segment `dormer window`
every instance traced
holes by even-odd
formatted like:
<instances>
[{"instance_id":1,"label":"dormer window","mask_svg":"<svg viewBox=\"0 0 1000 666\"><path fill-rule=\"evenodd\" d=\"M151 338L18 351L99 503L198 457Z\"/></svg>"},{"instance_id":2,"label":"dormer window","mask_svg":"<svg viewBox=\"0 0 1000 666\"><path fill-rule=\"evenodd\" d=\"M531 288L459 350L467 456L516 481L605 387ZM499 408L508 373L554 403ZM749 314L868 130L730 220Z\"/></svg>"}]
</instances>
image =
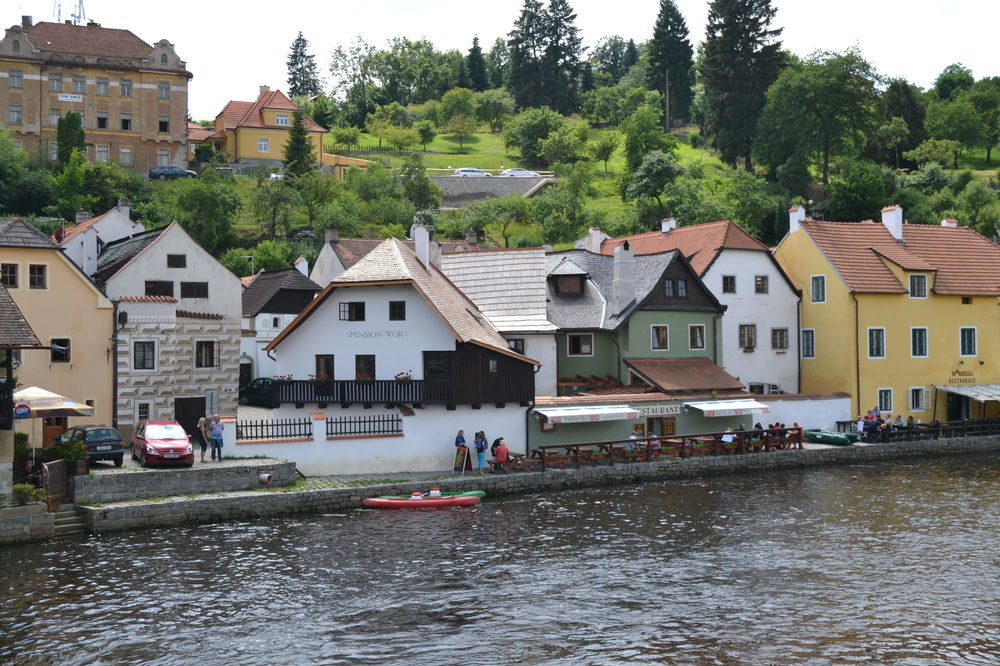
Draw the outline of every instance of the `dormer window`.
<instances>
[{"instance_id":1,"label":"dormer window","mask_svg":"<svg viewBox=\"0 0 1000 666\"><path fill-rule=\"evenodd\" d=\"M664 282L664 295L668 298L687 298L687 281L683 279L672 280L667 278Z\"/></svg>"},{"instance_id":2,"label":"dormer window","mask_svg":"<svg viewBox=\"0 0 1000 666\"><path fill-rule=\"evenodd\" d=\"M283 114L280 113L275 115L275 124L278 126L289 126L289 116L287 113Z\"/></svg>"},{"instance_id":3,"label":"dormer window","mask_svg":"<svg viewBox=\"0 0 1000 666\"><path fill-rule=\"evenodd\" d=\"M160 57L160 63L162 64L166 64L168 63L168 59L167 54L163 53Z\"/></svg>"},{"instance_id":4,"label":"dormer window","mask_svg":"<svg viewBox=\"0 0 1000 666\"><path fill-rule=\"evenodd\" d=\"M557 294L564 295L578 295L583 293L583 286L584 276L573 275L571 276L557 276L555 280L555 289Z\"/></svg>"},{"instance_id":5,"label":"dormer window","mask_svg":"<svg viewBox=\"0 0 1000 666\"><path fill-rule=\"evenodd\" d=\"M19 40L14 40L12 44L12 50L16 52L20 51L20 44Z\"/></svg>"},{"instance_id":6,"label":"dormer window","mask_svg":"<svg viewBox=\"0 0 1000 666\"><path fill-rule=\"evenodd\" d=\"M909 276L909 286L910 298L927 298L927 276L923 274L914 274Z\"/></svg>"}]
</instances>

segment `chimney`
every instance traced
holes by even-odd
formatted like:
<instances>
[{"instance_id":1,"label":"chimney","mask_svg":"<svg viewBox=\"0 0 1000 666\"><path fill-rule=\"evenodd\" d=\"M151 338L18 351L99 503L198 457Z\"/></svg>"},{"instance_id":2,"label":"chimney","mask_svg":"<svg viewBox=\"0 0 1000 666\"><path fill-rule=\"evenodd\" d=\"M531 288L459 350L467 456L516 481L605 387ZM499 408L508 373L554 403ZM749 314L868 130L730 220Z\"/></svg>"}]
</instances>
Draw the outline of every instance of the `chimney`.
<instances>
[{"instance_id":1,"label":"chimney","mask_svg":"<svg viewBox=\"0 0 1000 666\"><path fill-rule=\"evenodd\" d=\"M611 237L606 234L597 226L592 226L588 228L588 234L585 247L582 248L599 255L603 241L608 239Z\"/></svg>"},{"instance_id":2,"label":"chimney","mask_svg":"<svg viewBox=\"0 0 1000 666\"><path fill-rule=\"evenodd\" d=\"M27 30L31 28L33 24L32 21L32 17L27 15L22 15L21 20L21 25L24 30Z\"/></svg>"},{"instance_id":3,"label":"chimney","mask_svg":"<svg viewBox=\"0 0 1000 666\"><path fill-rule=\"evenodd\" d=\"M476 230L468 230L465 234L465 239L466 243L473 246L478 244L478 236Z\"/></svg>"},{"instance_id":4,"label":"chimney","mask_svg":"<svg viewBox=\"0 0 1000 666\"><path fill-rule=\"evenodd\" d=\"M805 214L806 212L804 207L800 205L796 205L789 209L789 228L788 232L792 233L800 228L800 223L805 220Z\"/></svg>"},{"instance_id":5,"label":"chimney","mask_svg":"<svg viewBox=\"0 0 1000 666\"><path fill-rule=\"evenodd\" d=\"M430 249L430 253L429 256L431 264L440 269L441 263L442 246L437 240L431 240L429 245Z\"/></svg>"},{"instance_id":6,"label":"chimney","mask_svg":"<svg viewBox=\"0 0 1000 666\"><path fill-rule=\"evenodd\" d=\"M130 215L130 201L125 198L119 198L117 205L117 209L127 217L131 216Z\"/></svg>"},{"instance_id":7,"label":"chimney","mask_svg":"<svg viewBox=\"0 0 1000 666\"><path fill-rule=\"evenodd\" d=\"M614 249L612 293L610 305L612 317L620 314L635 298L635 260L630 244L626 241Z\"/></svg>"},{"instance_id":8,"label":"chimney","mask_svg":"<svg viewBox=\"0 0 1000 666\"><path fill-rule=\"evenodd\" d=\"M675 218L670 217L665 219L661 220L661 234L668 234L672 230L677 228L677 222Z\"/></svg>"},{"instance_id":9,"label":"chimney","mask_svg":"<svg viewBox=\"0 0 1000 666\"><path fill-rule=\"evenodd\" d=\"M338 227L332 226L334 227L327 227L324 232L324 239L325 243L330 244L334 244L339 243L339 231Z\"/></svg>"},{"instance_id":10,"label":"chimney","mask_svg":"<svg viewBox=\"0 0 1000 666\"><path fill-rule=\"evenodd\" d=\"M903 241L903 209L897 205L882 208L882 223L896 241Z\"/></svg>"},{"instance_id":11,"label":"chimney","mask_svg":"<svg viewBox=\"0 0 1000 666\"><path fill-rule=\"evenodd\" d=\"M265 94L263 93L269 92L270 89L268 85L260 85L259 88L259 96Z\"/></svg>"},{"instance_id":12,"label":"chimney","mask_svg":"<svg viewBox=\"0 0 1000 666\"><path fill-rule=\"evenodd\" d=\"M92 214L88 211L78 210L75 215L75 223L78 224L91 218Z\"/></svg>"},{"instance_id":13,"label":"chimney","mask_svg":"<svg viewBox=\"0 0 1000 666\"><path fill-rule=\"evenodd\" d=\"M958 220L954 218L945 218L940 221L940 226L944 227L953 228L957 228L959 225Z\"/></svg>"},{"instance_id":14,"label":"chimney","mask_svg":"<svg viewBox=\"0 0 1000 666\"><path fill-rule=\"evenodd\" d=\"M293 264L293 267L297 270L304 276L308 278L308 263L305 258L300 256Z\"/></svg>"},{"instance_id":15,"label":"chimney","mask_svg":"<svg viewBox=\"0 0 1000 666\"><path fill-rule=\"evenodd\" d=\"M414 224L411 230L411 236L414 242L414 251L419 261L428 269L430 268L430 237L428 229L423 224Z\"/></svg>"}]
</instances>

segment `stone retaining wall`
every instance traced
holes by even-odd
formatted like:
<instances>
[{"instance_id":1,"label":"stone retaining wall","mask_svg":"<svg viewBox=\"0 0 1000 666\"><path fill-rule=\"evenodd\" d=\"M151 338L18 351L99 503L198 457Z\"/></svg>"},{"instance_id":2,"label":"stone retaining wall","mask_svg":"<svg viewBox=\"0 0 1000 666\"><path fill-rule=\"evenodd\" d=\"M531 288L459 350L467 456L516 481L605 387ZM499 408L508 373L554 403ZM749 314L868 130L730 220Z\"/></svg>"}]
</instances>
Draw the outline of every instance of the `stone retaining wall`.
<instances>
[{"instance_id":1,"label":"stone retaining wall","mask_svg":"<svg viewBox=\"0 0 1000 666\"><path fill-rule=\"evenodd\" d=\"M1000 450L1000 438L964 438L788 451L616 465L502 475L456 477L433 482L444 491L483 489L490 496L576 488L599 487L691 477L739 473L942 455L976 453ZM79 507L87 529L94 533L173 525L210 523L245 519L331 512L348 508L357 508L364 497L389 494L407 494L416 490L426 490L427 481L376 486L291 492L246 492L223 497L199 497L168 502L97 507Z\"/></svg>"},{"instance_id":2,"label":"stone retaining wall","mask_svg":"<svg viewBox=\"0 0 1000 666\"><path fill-rule=\"evenodd\" d=\"M52 538L54 534L54 514L46 512L46 504L39 503L20 506L9 507L0 509L0 545L8 545L30 541L42 540Z\"/></svg>"},{"instance_id":3,"label":"stone retaining wall","mask_svg":"<svg viewBox=\"0 0 1000 666\"><path fill-rule=\"evenodd\" d=\"M272 474L272 486L282 486L294 482L296 478L295 463L273 460L253 460L239 465L228 464L218 467L197 467L193 468L146 470L139 472L119 472L70 477L71 495L75 503L110 503L136 499L197 493L226 492L258 487L258 475L263 472Z\"/></svg>"}]
</instances>

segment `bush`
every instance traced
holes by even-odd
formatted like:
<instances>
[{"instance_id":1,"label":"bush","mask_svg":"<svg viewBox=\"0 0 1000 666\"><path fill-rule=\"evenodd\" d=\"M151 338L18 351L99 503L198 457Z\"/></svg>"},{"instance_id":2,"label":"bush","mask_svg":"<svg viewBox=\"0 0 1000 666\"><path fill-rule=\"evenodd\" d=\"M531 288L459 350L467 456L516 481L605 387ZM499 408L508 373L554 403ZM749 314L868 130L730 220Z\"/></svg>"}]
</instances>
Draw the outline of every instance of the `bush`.
<instances>
[{"instance_id":1,"label":"bush","mask_svg":"<svg viewBox=\"0 0 1000 666\"><path fill-rule=\"evenodd\" d=\"M690 146L694 148L701 148L705 143L700 133L696 132L692 132L687 135L687 139Z\"/></svg>"},{"instance_id":2,"label":"bush","mask_svg":"<svg viewBox=\"0 0 1000 666\"><path fill-rule=\"evenodd\" d=\"M24 505L30 503L39 502L45 500L46 494L44 488L38 488L30 484L14 484L12 487L12 497L16 505Z\"/></svg>"},{"instance_id":3,"label":"bush","mask_svg":"<svg viewBox=\"0 0 1000 666\"><path fill-rule=\"evenodd\" d=\"M60 441L49 450L54 452L57 459L61 459L71 463L86 457L86 450L83 442L76 442Z\"/></svg>"}]
</instances>

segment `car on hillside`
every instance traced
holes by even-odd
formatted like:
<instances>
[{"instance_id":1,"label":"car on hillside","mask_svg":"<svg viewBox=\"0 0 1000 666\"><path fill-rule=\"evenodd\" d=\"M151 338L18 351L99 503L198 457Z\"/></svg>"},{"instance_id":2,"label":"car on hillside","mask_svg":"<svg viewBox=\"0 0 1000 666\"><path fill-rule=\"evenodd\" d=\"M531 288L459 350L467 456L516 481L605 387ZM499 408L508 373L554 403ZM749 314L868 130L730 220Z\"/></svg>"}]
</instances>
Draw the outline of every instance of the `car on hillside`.
<instances>
[{"instance_id":1,"label":"car on hillside","mask_svg":"<svg viewBox=\"0 0 1000 666\"><path fill-rule=\"evenodd\" d=\"M273 407L272 398L272 387L274 379L267 377L259 377L239 389L238 400L240 405L256 405L266 407Z\"/></svg>"},{"instance_id":2,"label":"car on hillside","mask_svg":"<svg viewBox=\"0 0 1000 666\"><path fill-rule=\"evenodd\" d=\"M151 180L161 180L183 178L197 178L197 173L193 171L184 169L175 165L161 165L153 167L149 170L148 177Z\"/></svg>"},{"instance_id":3,"label":"car on hillside","mask_svg":"<svg viewBox=\"0 0 1000 666\"><path fill-rule=\"evenodd\" d=\"M500 175L502 177L541 177L539 173L522 168L511 168L503 171Z\"/></svg>"},{"instance_id":4,"label":"car on hillside","mask_svg":"<svg viewBox=\"0 0 1000 666\"><path fill-rule=\"evenodd\" d=\"M457 177L492 177L489 173L480 169L468 167L466 168L461 168L455 169L453 175Z\"/></svg>"},{"instance_id":5,"label":"car on hillside","mask_svg":"<svg viewBox=\"0 0 1000 666\"><path fill-rule=\"evenodd\" d=\"M131 451L133 459L137 459L143 467L160 464L176 464L191 467L194 462L194 450L190 438L180 424L171 419L151 419L139 421L136 425L133 435Z\"/></svg>"},{"instance_id":6,"label":"car on hillside","mask_svg":"<svg viewBox=\"0 0 1000 666\"><path fill-rule=\"evenodd\" d=\"M123 465L125 444L117 430L113 427L101 425L72 426L55 439L54 443L71 442L82 442L85 448L90 462L111 460L118 467Z\"/></svg>"}]
</instances>

